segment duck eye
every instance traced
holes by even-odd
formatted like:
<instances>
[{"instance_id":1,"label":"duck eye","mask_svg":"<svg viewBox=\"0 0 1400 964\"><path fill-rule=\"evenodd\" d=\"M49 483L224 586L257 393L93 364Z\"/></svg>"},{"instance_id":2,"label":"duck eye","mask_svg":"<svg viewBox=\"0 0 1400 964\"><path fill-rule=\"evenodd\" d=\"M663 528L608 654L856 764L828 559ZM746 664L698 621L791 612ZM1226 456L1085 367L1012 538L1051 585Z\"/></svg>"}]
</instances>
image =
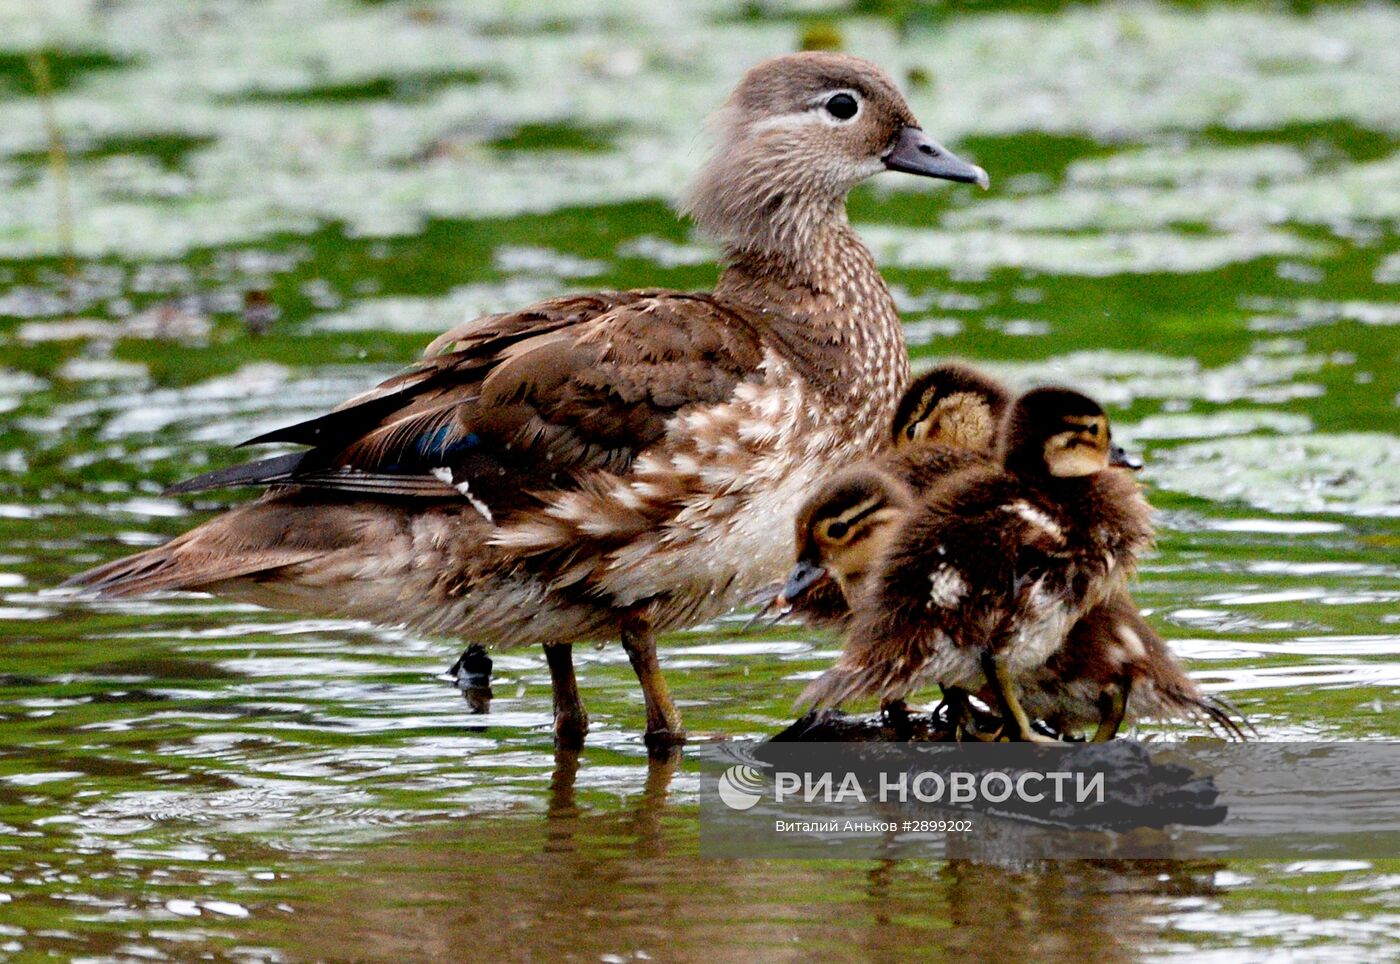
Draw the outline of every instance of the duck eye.
<instances>
[{"instance_id":1,"label":"duck eye","mask_svg":"<svg viewBox=\"0 0 1400 964\"><path fill-rule=\"evenodd\" d=\"M839 540L845 537L849 530L849 525L843 521L834 521L827 526L827 537L832 540Z\"/></svg>"},{"instance_id":2,"label":"duck eye","mask_svg":"<svg viewBox=\"0 0 1400 964\"><path fill-rule=\"evenodd\" d=\"M837 93L828 99L824 105L827 112L834 117L840 120L848 120L855 116L859 109L859 105L855 97L847 93Z\"/></svg>"}]
</instances>

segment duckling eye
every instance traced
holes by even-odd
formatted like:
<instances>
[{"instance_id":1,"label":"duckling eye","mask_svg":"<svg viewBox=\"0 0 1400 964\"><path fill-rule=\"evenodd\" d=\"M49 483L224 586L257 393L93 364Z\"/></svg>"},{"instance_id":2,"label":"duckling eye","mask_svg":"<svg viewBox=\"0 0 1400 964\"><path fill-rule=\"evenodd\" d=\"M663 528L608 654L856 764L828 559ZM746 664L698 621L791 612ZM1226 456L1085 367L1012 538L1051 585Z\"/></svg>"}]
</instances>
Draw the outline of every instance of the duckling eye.
<instances>
[{"instance_id":1,"label":"duckling eye","mask_svg":"<svg viewBox=\"0 0 1400 964\"><path fill-rule=\"evenodd\" d=\"M849 524L843 521L834 521L827 526L827 536L831 541L839 540L845 537L849 530Z\"/></svg>"},{"instance_id":2,"label":"duckling eye","mask_svg":"<svg viewBox=\"0 0 1400 964\"><path fill-rule=\"evenodd\" d=\"M824 105L827 112L838 120L848 120L855 116L859 109L859 104L855 97L847 93L837 93L830 97Z\"/></svg>"}]
</instances>

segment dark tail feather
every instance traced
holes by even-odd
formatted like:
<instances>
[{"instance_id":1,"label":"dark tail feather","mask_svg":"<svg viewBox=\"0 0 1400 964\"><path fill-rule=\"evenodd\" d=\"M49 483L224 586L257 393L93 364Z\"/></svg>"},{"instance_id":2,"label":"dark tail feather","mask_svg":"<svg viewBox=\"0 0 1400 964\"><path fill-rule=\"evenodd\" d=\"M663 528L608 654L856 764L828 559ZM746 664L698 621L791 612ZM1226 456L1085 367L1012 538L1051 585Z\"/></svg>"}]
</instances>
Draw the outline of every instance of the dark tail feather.
<instances>
[{"instance_id":1,"label":"dark tail feather","mask_svg":"<svg viewBox=\"0 0 1400 964\"><path fill-rule=\"evenodd\" d=\"M285 483L307 488L329 489L342 492L397 496L406 498L461 499L460 490L432 475L384 472L367 472L345 467L334 467L307 471L304 466L307 453L294 453L206 473L170 486L162 492L166 495L184 494L238 486L270 486Z\"/></svg>"},{"instance_id":2,"label":"dark tail feather","mask_svg":"<svg viewBox=\"0 0 1400 964\"><path fill-rule=\"evenodd\" d=\"M379 386L331 411L305 421L264 433L240 443L239 447L273 443L289 443L323 447L347 444L361 435L366 425L376 425L409 404L414 396L431 386L435 377L443 375L442 369L411 370L392 377Z\"/></svg>"},{"instance_id":3,"label":"dark tail feather","mask_svg":"<svg viewBox=\"0 0 1400 964\"><path fill-rule=\"evenodd\" d=\"M271 484L290 480L305 458L307 453L302 452L279 456L205 473L169 486L163 491L164 495L192 493L227 487Z\"/></svg>"}]
</instances>

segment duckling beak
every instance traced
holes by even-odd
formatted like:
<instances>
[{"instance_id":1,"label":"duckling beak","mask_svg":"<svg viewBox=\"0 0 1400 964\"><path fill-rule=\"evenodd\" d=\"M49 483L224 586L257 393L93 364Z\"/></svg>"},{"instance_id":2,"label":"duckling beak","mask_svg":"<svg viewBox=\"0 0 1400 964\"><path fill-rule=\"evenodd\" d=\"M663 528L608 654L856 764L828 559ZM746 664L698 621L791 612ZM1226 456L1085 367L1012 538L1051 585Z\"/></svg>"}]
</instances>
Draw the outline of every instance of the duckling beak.
<instances>
[{"instance_id":1,"label":"duckling beak","mask_svg":"<svg viewBox=\"0 0 1400 964\"><path fill-rule=\"evenodd\" d=\"M892 149L881 159L888 170L967 183L975 183L985 190L990 187L990 178L985 170L960 158L930 138L918 127L906 126L902 130Z\"/></svg>"},{"instance_id":2,"label":"duckling beak","mask_svg":"<svg viewBox=\"0 0 1400 964\"><path fill-rule=\"evenodd\" d=\"M785 606L800 598L805 591L828 575L825 568L808 561L799 561L790 572L778 599L779 604Z\"/></svg>"},{"instance_id":3,"label":"duckling beak","mask_svg":"<svg viewBox=\"0 0 1400 964\"><path fill-rule=\"evenodd\" d=\"M1139 457L1129 453L1119 445L1115 443L1110 446L1110 454L1109 461L1111 466L1127 468L1133 471L1140 471L1144 466L1144 461Z\"/></svg>"}]
</instances>

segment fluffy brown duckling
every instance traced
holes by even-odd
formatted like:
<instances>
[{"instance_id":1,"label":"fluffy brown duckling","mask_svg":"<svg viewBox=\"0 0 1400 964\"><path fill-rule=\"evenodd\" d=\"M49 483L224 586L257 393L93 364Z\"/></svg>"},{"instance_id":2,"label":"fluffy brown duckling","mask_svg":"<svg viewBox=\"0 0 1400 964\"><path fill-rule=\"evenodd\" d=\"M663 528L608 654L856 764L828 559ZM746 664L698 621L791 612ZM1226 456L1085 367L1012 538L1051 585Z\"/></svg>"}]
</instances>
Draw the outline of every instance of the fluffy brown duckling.
<instances>
[{"instance_id":1,"label":"fluffy brown duckling","mask_svg":"<svg viewBox=\"0 0 1400 964\"><path fill-rule=\"evenodd\" d=\"M796 563L774 603L785 614L795 615L809 625L843 628L873 566L912 502L912 493L923 491L953 472L987 461L994 446L998 427L1013 396L1004 385L970 365L949 361L916 376L903 395L891 424L892 449L876 460L840 474L808 500L799 511L795 527ZM909 710L902 699L882 700L881 713L902 732L906 727ZM950 697L958 707L967 706L965 694L953 692Z\"/></svg>"},{"instance_id":2,"label":"fluffy brown duckling","mask_svg":"<svg viewBox=\"0 0 1400 964\"><path fill-rule=\"evenodd\" d=\"M1020 683L1021 706L1032 719L1040 719L1062 734L1094 730L1093 741L1112 740L1123 723L1146 718L1195 720L1228 737L1245 740L1250 724L1228 701L1209 695L1187 674L1166 643L1139 610L1126 589L1119 588L1072 626L1064 645L1050 657L1045 666Z\"/></svg>"},{"instance_id":3,"label":"fluffy brown duckling","mask_svg":"<svg viewBox=\"0 0 1400 964\"><path fill-rule=\"evenodd\" d=\"M724 270L713 292L646 290L577 294L469 321L434 340L418 364L321 416L253 440L305 446L302 451L204 475L173 488L184 493L241 484L267 491L161 546L80 574L73 582L116 597L160 590L205 591L299 612L400 624L497 646L544 645L555 696L555 733L563 743L580 741L588 723L574 676L571 647L575 642L621 639L643 690L648 745L679 743L685 733L657 660L656 635L721 615L783 572L797 493L811 491L826 468L877 453L909 372L899 313L872 257L848 222L847 192L876 173L894 171L988 186L987 175L927 137L889 75L867 61L835 53L807 52L767 60L748 71L716 118L717 148L694 182L685 210L723 246Z\"/></svg>"},{"instance_id":4,"label":"fluffy brown duckling","mask_svg":"<svg viewBox=\"0 0 1400 964\"><path fill-rule=\"evenodd\" d=\"M894 452L883 457L891 472L916 489L923 490L952 471L989 457L995 448L999 428L1015 396L1005 385L978 369L957 361L933 367L913 379L896 410L891 433Z\"/></svg>"},{"instance_id":5,"label":"fluffy brown duckling","mask_svg":"<svg viewBox=\"0 0 1400 964\"><path fill-rule=\"evenodd\" d=\"M961 469L924 493L882 555L879 570L856 607L838 664L809 686L801 700L825 708L865 694L895 701L926 682L974 693L987 686L1003 712L1008 737L1025 740L1040 740L1019 700L1021 688L1063 645L1072 625L1119 589L1152 539L1148 507L1132 477L1110 468L1125 462L1111 441L1107 417L1094 400L1064 388L1040 388L1018 398L1004 424L997 463Z\"/></svg>"},{"instance_id":6,"label":"fluffy brown duckling","mask_svg":"<svg viewBox=\"0 0 1400 964\"><path fill-rule=\"evenodd\" d=\"M791 603L797 614L809 622L819 621L844 626L848 623L852 607L858 605L871 575L892 538L916 502L915 490L889 471L887 463L863 463L839 472L801 507L796 522L796 562L783 588L780 604ZM813 590L830 587L813 602Z\"/></svg>"},{"instance_id":7,"label":"fluffy brown duckling","mask_svg":"<svg viewBox=\"0 0 1400 964\"><path fill-rule=\"evenodd\" d=\"M917 376L905 391L891 425L892 450L852 471L842 472L820 488L799 508L795 524L796 563L774 604L811 625L846 625L854 586L861 581L875 559L876 540L866 540L861 534L874 531L882 538L912 502L912 492L921 492L951 473L986 461L995 443L997 428L1013 396L1002 384L976 369L960 363L944 363ZM865 469L899 482L908 498L895 503L884 479L866 477ZM878 512L866 505L870 498L880 503ZM825 565L833 557L840 557L836 569Z\"/></svg>"},{"instance_id":8,"label":"fluffy brown duckling","mask_svg":"<svg viewBox=\"0 0 1400 964\"><path fill-rule=\"evenodd\" d=\"M894 453L839 473L799 510L796 528L797 562L782 593L794 613L808 623L846 627L851 616L847 600L858 600L866 581L917 497L912 489L926 488L954 469L990 459L998 422L1011 397L1008 389L978 370L952 363L930 370L914 381L897 410L894 425ZM1023 680L1022 703L1031 719L1041 719L1062 734L1093 729L1096 740L1111 739L1125 721L1145 718L1196 719L1231 736L1242 737L1247 724L1231 706L1200 691L1123 587L1073 625L1063 646L1032 679Z\"/></svg>"},{"instance_id":9,"label":"fluffy brown duckling","mask_svg":"<svg viewBox=\"0 0 1400 964\"><path fill-rule=\"evenodd\" d=\"M1062 735L1092 730L1095 741L1111 739L1125 721L1147 718L1197 720L1230 736L1242 738L1247 725L1227 703L1203 693L1178 662L1162 638L1145 619L1125 588L1118 588L1075 623L1062 646L1037 673L1019 681L1021 704L1030 718L1042 720ZM829 587L830 600L823 600L819 615L840 627L850 623L846 599L859 601L872 574L878 572L881 558L918 499L909 486L874 464L868 463L839 472L802 510L798 519L798 557L808 561L794 568L792 580L806 580L815 566L831 577L812 588ZM814 607L805 595L797 594L796 611L812 623ZM898 703L881 708L898 723Z\"/></svg>"}]
</instances>

